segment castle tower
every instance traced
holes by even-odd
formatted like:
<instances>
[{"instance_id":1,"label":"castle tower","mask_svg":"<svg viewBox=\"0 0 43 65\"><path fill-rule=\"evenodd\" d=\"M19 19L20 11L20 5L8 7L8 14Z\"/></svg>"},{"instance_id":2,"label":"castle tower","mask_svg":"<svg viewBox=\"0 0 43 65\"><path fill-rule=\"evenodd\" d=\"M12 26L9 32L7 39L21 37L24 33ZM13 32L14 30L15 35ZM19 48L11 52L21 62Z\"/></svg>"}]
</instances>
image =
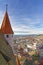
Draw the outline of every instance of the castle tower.
<instances>
[{"instance_id":1,"label":"castle tower","mask_svg":"<svg viewBox=\"0 0 43 65\"><path fill-rule=\"evenodd\" d=\"M7 40L9 44L12 48L14 54L14 45L13 34L14 34L11 26L8 14L7 9L7 4L6 6L6 10L4 18L2 23L1 30L4 35L5 39Z\"/></svg>"}]
</instances>

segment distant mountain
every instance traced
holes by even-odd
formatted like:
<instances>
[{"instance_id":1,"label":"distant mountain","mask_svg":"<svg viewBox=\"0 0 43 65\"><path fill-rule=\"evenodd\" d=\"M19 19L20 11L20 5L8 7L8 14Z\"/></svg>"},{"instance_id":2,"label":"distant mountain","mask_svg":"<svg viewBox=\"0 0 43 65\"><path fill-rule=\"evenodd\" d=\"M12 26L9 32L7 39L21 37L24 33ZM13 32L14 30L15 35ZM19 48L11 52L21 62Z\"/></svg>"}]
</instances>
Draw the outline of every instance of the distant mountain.
<instances>
[{"instance_id":1,"label":"distant mountain","mask_svg":"<svg viewBox=\"0 0 43 65\"><path fill-rule=\"evenodd\" d=\"M0 65L16 65L16 61L15 61L15 58L13 54L11 47L9 45L8 42L5 40L4 35L2 33L0 33ZM9 63L11 63L9 64ZM10 61L10 62L9 62Z\"/></svg>"},{"instance_id":2,"label":"distant mountain","mask_svg":"<svg viewBox=\"0 0 43 65\"><path fill-rule=\"evenodd\" d=\"M28 35L14 35L14 38L25 37L33 36L37 36L37 34L30 34Z\"/></svg>"},{"instance_id":3,"label":"distant mountain","mask_svg":"<svg viewBox=\"0 0 43 65\"><path fill-rule=\"evenodd\" d=\"M43 34L40 34L36 36L36 38L41 39L43 39Z\"/></svg>"}]
</instances>

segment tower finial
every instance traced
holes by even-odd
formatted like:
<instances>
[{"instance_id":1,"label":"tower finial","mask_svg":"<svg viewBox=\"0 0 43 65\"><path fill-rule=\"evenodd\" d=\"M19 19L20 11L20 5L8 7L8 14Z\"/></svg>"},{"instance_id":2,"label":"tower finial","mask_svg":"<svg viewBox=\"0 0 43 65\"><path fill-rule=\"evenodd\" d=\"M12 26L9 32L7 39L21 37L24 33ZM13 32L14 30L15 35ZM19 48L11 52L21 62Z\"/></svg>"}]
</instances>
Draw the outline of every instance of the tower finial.
<instances>
[{"instance_id":1,"label":"tower finial","mask_svg":"<svg viewBox=\"0 0 43 65\"><path fill-rule=\"evenodd\" d=\"M7 11L8 3L7 5L6 3L6 13Z\"/></svg>"}]
</instances>

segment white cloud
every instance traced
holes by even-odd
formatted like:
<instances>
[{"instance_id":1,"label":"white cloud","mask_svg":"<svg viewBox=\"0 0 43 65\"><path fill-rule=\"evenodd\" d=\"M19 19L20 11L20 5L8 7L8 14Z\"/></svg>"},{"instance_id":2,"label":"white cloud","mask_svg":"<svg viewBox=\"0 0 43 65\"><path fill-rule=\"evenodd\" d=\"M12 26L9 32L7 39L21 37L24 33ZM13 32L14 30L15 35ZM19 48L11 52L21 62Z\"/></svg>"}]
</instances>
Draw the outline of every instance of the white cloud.
<instances>
[{"instance_id":1,"label":"white cloud","mask_svg":"<svg viewBox=\"0 0 43 65\"><path fill-rule=\"evenodd\" d=\"M22 34L26 35L24 34L28 35L26 34L43 34L43 28L40 27L40 28L35 27L34 25L38 24L42 24L41 23L40 19L36 19L26 18L21 18L23 21L21 22L23 23L24 20L25 22L24 23L30 24L28 25L24 24L19 24L16 22L20 19L16 18L18 19L11 17L10 16L11 20L12 21L13 21L12 24L12 26L14 33L19 35L20 34L24 35ZM19 20L19 22L20 22L20 21ZM14 24L13 25L13 23L14 23ZM13 20L12 20L12 19L13 19Z\"/></svg>"},{"instance_id":2,"label":"white cloud","mask_svg":"<svg viewBox=\"0 0 43 65\"><path fill-rule=\"evenodd\" d=\"M16 27L17 26L13 27L13 30L15 34L21 34L21 35L25 34L23 35L27 34L25 35L32 34L43 34L43 28L41 29L42 28L38 29L35 29L34 27L34 29L27 26L23 26L19 27L19 26Z\"/></svg>"},{"instance_id":3,"label":"white cloud","mask_svg":"<svg viewBox=\"0 0 43 65\"><path fill-rule=\"evenodd\" d=\"M3 20L3 17L4 15L2 11L0 11L0 28Z\"/></svg>"}]
</instances>

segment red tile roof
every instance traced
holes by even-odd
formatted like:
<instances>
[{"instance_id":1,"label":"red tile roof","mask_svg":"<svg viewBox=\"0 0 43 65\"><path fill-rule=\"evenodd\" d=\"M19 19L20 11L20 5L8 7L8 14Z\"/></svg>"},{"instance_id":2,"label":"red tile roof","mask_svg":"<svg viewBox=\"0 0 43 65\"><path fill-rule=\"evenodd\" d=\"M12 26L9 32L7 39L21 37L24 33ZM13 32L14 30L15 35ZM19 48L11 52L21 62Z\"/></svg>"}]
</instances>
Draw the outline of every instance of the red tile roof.
<instances>
[{"instance_id":1,"label":"red tile roof","mask_svg":"<svg viewBox=\"0 0 43 65\"><path fill-rule=\"evenodd\" d=\"M16 61L17 65L20 65L20 62L17 55L16 57Z\"/></svg>"},{"instance_id":2,"label":"red tile roof","mask_svg":"<svg viewBox=\"0 0 43 65\"><path fill-rule=\"evenodd\" d=\"M6 12L2 23L1 30L3 34L13 34L13 30L12 30L10 22L7 11Z\"/></svg>"}]
</instances>

